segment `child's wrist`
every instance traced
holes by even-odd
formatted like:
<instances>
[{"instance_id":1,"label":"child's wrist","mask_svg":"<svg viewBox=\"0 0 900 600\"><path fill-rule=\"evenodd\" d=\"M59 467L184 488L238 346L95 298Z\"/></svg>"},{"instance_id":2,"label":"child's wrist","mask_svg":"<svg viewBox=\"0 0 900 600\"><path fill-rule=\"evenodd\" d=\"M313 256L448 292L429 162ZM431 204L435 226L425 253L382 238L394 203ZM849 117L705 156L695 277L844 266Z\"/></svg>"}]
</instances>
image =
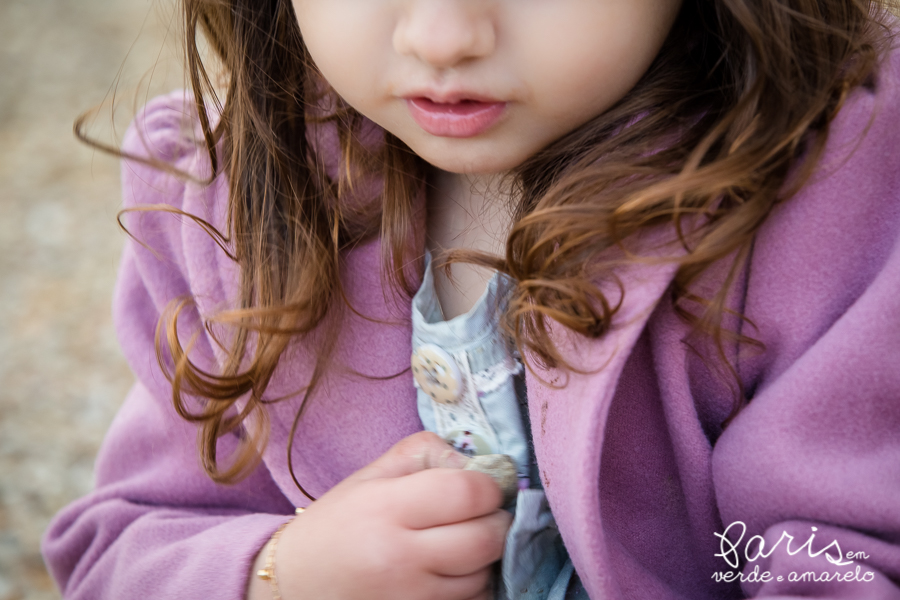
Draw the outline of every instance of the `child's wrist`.
<instances>
[{"instance_id":1,"label":"child's wrist","mask_svg":"<svg viewBox=\"0 0 900 600\"><path fill-rule=\"evenodd\" d=\"M275 558L278 542L281 535L290 522L290 520L281 525L272 536L260 554L264 556L264 566L256 571L256 576L260 579L268 582L273 600L282 600L282 598L278 583L278 579L275 564Z\"/></svg>"},{"instance_id":2,"label":"child's wrist","mask_svg":"<svg viewBox=\"0 0 900 600\"><path fill-rule=\"evenodd\" d=\"M259 570L265 568L266 557L271 541L271 537L262 547L257 554L251 566L248 579L247 590L244 600L271 600L271 589L268 583L257 576Z\"/></svg>"},{"instance_id":3,"label":"child's wrist","mask_svg":"<svg viewBox=\"0 0 900 600\"><path fill-rule=\"evenodd\" d=\"M281 525L273 534L257 554L251 569L251 575L246 596L246 600L284 600L281 593L276 566L276 555L279 541L284 531L294 519L290 519ZM297 508L297 515L305 509Z\"/></svg>"}]
</instances>

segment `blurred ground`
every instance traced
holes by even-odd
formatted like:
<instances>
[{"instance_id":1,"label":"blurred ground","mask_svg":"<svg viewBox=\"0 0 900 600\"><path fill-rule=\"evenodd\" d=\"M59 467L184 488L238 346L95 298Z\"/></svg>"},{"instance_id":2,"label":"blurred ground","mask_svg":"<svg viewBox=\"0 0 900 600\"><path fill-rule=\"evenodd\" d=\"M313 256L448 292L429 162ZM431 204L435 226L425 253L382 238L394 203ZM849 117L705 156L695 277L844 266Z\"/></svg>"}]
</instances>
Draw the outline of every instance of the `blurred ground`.
<instances>
[{"instance_id":1,"label":"blurred ground","mask_svg":"<svg viewBox=\"0 0 900 600\"><path fill-rule=\"evenodd\" d=\"M117 347L110 316L110 300L123 238L115 220L120 198L117 161L76 142L71 132L73 120L81 112L102 103L125 60L117 122L120 137L136 104L162 90L182 86L178 64L164 38L172 22L170 0L1 0L0 5L0 600L45 600L59 598L39 555L39 538L55 511L91 489L93 460L101 439L133 379ZM112 141L111 113L102 110L91 130L102 139ZM143 77L158 64L151 80Z\"/></svg>"}]
</instances>

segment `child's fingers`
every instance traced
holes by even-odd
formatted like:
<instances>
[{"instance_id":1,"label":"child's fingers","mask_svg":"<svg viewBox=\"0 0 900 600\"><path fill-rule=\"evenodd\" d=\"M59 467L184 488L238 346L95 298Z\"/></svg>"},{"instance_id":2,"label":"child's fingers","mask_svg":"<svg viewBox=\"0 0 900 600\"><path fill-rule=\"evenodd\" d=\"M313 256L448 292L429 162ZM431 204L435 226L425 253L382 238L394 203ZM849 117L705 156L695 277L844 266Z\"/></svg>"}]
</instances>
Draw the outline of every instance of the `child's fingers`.
<instances>
[{"instance_id":1,"label":"child's fingers","mask_svg":"<svg viewBox=\"0 0 900 600\"><path fill-rule=\"evenodd\" d=\"M496 482L489 476L479 472L454 469L430 469L392 481L396 489L392 506L397 523L409 529L423 529L465 521L492 513L502 504L502 494Z\"/></svg>"},{"instance_id":2,"label":"child's fingers","mask_svg":"<svg viewBox=\"0 0 900 600\"><path fill-rule=\"evenodd\" d=\"M489 588L482 591L476 595L466 599L467 600L491 600L492 596L490 588Z\"/></svg>"},{"instance_id":3,"label":"child's fingers","mask_svg":"<svg viewBox=\"0 0 900 600\"><path fill-rule=\"evenodd\" d=\"M467 457L455 451L441 438L432 432L419 432L401 440L380 457L350 477L354 480L367 480L379 478L396 478L432 468L442 468L461 469L469 461Z\"/></svg>"},{"instance_id":4,"label":"child's fingers","mask_svg":"<svg viewBox=\"0 0 900 600\"><path fill-rule=\"evenodd\" d=\"M490 600L489 594L492 571L489 567L476 572L460 576L438 577L439 590L435 590L429 597L436 598L468 599L472 598Z\"/></svg>"},{"instance_id":5,"label":"child's fingers","mask_svg":"<svg viewBox=\"0 0 900 600\"><path fill-rule=\"evenodd\" d=\"M460 576L479 571L500 559L503 553L507 533L513 517L506 511L498 510L491 514L464 522L416 531L415 542L423 559L423 567L436 574L448 576Z\"/></svg>"}]
</instances>

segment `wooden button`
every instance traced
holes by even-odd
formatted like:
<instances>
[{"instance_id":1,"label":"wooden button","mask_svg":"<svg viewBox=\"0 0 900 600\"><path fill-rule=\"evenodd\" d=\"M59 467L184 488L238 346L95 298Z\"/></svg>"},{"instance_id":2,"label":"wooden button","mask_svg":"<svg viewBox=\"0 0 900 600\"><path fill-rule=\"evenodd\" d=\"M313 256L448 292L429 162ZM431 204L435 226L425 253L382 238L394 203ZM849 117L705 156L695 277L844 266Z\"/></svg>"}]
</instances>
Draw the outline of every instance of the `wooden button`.
<instances>
[{"instance_id":1,"label":"wooden button","mask_svg":"<svg viewBox=\"0 0 900 600\"><path fill-rule=\"evenodd\" d=\"M425 344L414 351L411 360L413 375L420 388L429 396L438 402L448 404L456 402L462 391L462 380L459 368L451 355L438 346L431 344Z\"/></svg>"}]
</instances>

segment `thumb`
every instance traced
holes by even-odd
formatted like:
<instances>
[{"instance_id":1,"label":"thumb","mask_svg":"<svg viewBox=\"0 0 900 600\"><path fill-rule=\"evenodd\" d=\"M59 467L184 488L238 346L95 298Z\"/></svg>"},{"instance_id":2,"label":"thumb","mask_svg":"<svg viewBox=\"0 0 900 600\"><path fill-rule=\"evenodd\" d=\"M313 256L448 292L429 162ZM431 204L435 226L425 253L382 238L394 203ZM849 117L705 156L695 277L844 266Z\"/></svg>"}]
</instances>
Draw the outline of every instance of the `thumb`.
<instances>
[{"instance_id":1,"label":"thumb","mask_svg":"<svg viewBox=\"0 0 900 600\"><path fill-rule=\"evenodd\" d=\"M423 431L409 436L401 440L380 457L353 475L353 479L364 480L383 478L397 478L431 468L445 468L462 469L470 459L454 449L435 433Z\"/></svg>"}]
</instances>

